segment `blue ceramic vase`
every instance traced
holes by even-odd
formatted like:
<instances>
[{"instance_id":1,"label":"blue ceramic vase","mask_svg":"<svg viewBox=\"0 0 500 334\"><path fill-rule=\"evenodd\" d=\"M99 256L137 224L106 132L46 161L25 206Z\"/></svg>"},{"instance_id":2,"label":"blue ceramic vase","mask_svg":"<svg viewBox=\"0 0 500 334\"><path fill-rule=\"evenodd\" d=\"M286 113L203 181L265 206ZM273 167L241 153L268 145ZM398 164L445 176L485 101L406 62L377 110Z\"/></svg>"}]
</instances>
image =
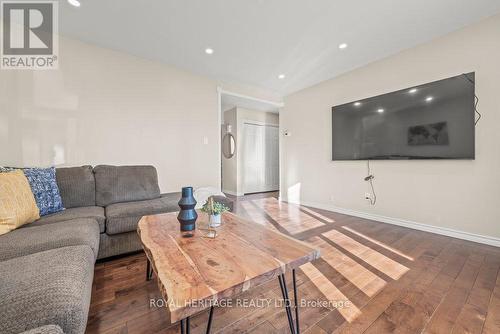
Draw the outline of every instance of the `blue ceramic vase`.
<instances>
[{"instance_id":1,"label":"blue ceramic vase","mask_svg":"<svg viewBox=\"0 0 500 334\"><path fill-rule=\"evenodd\" d=\"M193 195L193 187L182 187L182 196L178 203L180 209L181 209L177 217L180 224L180 229L183 236L188 237L192 236L194 232L195 228L195 223L198 216L195 207L197 203Z\"/></svg>"}]
</instances>

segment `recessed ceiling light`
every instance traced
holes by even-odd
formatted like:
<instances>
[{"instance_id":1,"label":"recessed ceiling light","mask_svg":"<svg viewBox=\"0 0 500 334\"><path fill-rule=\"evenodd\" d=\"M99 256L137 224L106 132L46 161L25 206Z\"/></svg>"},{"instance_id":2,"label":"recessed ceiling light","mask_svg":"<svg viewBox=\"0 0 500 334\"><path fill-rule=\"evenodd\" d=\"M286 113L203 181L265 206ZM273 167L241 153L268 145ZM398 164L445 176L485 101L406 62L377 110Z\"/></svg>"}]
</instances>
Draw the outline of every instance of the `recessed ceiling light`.
<instances>
[{"instance_id":1,"label":"recessed ceiling light","mask_svg":"<svg viewBox=\"0 0 500 334\"><path fill-rule=\"evenodd\" d=\"M413 88L409 90L409 93L412 94L416 93L418 90L417 88Z\"/></svg>"},{"instance_id":2,"label":"recessed ceiling light","mask_svg":"<svg viewBox=\"0 0 500 334\"><path fill-rule=\"evenodd\" d=\"M211 48L206 48L205 51L205 53L210 55L214 53L214 50Z\"/></svg>"},{"instance_id":3,"label":"recessed ceiling light","mask_svg":"<svg viewBox=\"0 0 500 334\"><path fill-rule=\"evenodd\" d=\"M354 105L354 106L358 107L362 105L362 103L358 101L359 102L355 102Z\"/></svg>"},{"instance_id":4,"label":"recessed ceiling light","mask_svg":"<svg viewBox=\"0 0 500 334\"><path fill-rule=\"evenodd\" d=\"M383 113L385 110L382 108L380 108L376 111L379 113Z\"/></svg>"},{"instance_id":5,"label":"recessed ceiling light","mask_svg":"<svg viewBox=\"0 0 500 334\"><path fill-rule=\"evenodd\" d=\"M346 43L342 43L338 45L339 49L344 49L348 47L348 44Z\"/></svg>"},{"instance_id":6,"label":"recessed ceiling light","mask_svg":"<svg viewBox=\"0 0 500 334\"><path fill-rule=\"evenodd\" d=\"M75 7L80 7L81 4L80 1L76 0L68 0L68 3Z\"/></svg>"},{"instance_id":7,"label":"recessed ceiling light","mask_svg":"<svg viewBox=\"0 0 500 334\"><path fill-rule=\"evenodd\" d=\"M431 102L434 98L432 96L428 96L425 100L427 101L425 102Z\"/></svg>"},{"instance_id":8,"label":"recessed ceiling light","mask_svg":"<svg viewBox=\"0 0 500 334\"><path fill-rule=\"evenodd\" d=\"M286 77L285 74L281 74L279 75L278 76L279 79L284 79Z\"/></svg>"}]
</instances>

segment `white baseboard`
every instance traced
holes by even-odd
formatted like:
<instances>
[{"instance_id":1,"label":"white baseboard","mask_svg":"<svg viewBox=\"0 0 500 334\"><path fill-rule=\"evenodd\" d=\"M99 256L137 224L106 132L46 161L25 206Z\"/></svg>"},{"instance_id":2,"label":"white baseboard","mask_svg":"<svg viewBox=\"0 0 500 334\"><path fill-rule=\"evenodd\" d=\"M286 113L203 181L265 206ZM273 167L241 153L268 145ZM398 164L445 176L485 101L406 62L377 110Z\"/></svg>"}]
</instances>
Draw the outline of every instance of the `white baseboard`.
<instances>
[{"instance_id":1,"label":"white baseboard","mask_svg":"<svg viewBox=\"0 0 500 334\"><path fill-rule=\"evenodd\" d=\"M237 196L243 196L244 194L245 193L240 193L227 190L224 190L223 188L222 192L230 195Z\"/></svg>"},{"instance_id":2,"label":"white baseboard","mask_svg":"<svg viewBox=\"0 0 500 334\"><path fill-rule=\"evenodd\" d=\"M448 228L429 225L407 220L363 212L334 206L326 204L303 201L300 203L294 203L339 213L358 217L376 221L391 224L405 227L417 230L424 231L447 236L479 243L493 246L500 247L500 238L476 234L452 229Z\"/></svg>"}]
</instances>

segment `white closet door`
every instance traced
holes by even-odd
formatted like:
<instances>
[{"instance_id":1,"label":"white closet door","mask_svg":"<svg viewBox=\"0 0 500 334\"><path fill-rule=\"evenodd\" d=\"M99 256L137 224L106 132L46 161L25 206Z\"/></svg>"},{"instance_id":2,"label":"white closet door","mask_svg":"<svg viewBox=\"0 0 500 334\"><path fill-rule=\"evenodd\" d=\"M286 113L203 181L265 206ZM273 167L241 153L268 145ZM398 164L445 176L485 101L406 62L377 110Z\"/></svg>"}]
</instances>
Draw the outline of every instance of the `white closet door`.
<instances>
[{"instance_id":1,"label":"white closet door","mask_svg":"<svg viewBox=\"0 0 500 334\"><path fill-rule=\"evenodd\" d=\"M278 127L274 126L244 123L244 137L243 162L244 192L249 193L279 190L279 134Z\"/></svg>"}]
</instances>

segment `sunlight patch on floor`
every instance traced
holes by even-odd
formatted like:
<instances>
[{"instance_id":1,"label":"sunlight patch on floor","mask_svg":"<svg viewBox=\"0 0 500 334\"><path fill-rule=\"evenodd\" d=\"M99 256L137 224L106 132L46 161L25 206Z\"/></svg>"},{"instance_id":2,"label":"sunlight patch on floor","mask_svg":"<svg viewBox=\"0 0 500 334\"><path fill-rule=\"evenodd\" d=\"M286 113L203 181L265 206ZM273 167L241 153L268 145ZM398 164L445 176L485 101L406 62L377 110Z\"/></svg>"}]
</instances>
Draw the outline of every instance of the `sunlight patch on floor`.
<instances>
[{"instance_id":1,"label":"sunlight patch on floor","mask_svg":"<svg viewBox=\"0 0 500 334\"><path fill-rule=\"evenodd\" d=\"M395 280L399 279L402 276L409 270L409 268L372 249L341 233L335 230L331 230L322 234L322 235L370 265Z\"/></svg>"},{"instance_id":2,"label":"sunlight patch on floor","mask_svg":"<svg viewBox=\"0 0 500 334\"><path fill-rule=\"evenodd\" d=\"M332 219L325 216L310 209L302 206L301 205L300 209L305 212L306 212L311 215L328 223L333 223L336 222Z\"/></svg>"},{"instance_id":3,"label":"sunlight patch on floor","mask_svg":"<svg viewBox=\"0 0 500 334\"><path fill-rule=\"evenodd\" d=\"M307 240L313 247L321 249L321 258L348 280L366 295L370 297L374 296L378 292L386 285L385 281L355 261L319 237L313 237Z\"/></svg>"},{"instance_id":4,"label":"sunlight patch on floor","mask_svg":"<svg viewBox=\"0 0 500 334\"><path fill-rule=\"evenodd\" d=\"M382 247L394 253L411 261L414 261L414 258L407 255L406 255L398 250L374 239L346 226L342 226L342 228L365 239Z\"/></svg>"},{"instance_id":5,"label":"sunlight patch on floor","mask_svg":"<svg viewBox=\"0 0 500 334\"><path fill-rule=\"evenodd\" d=\"M257 208L251 203L248 201L242 201L240 204L246 212L247 214L247 218L254 222L268 227L274 230L276 230L276 228L268 221L267 217L263 214L261 210Z\"/></svg>"},{"instance_id":6,"label":"sunlight patch on floor","mask_svg":"<svg viewBox=\"0 0 500 334\"><path fill-rule=\"evenodd\" d=\"M329 301L340 301L344 302L348 301L349 305L346 307L337 309L339 312L348 322L352 322L355 318L361 315L361 311L351 302L349 300L340 290L336 288L334 284L326 277L311 263L307 263L300 267L304 273Z\"/></svg>"},{"instance_id":7,"label":"sunlight patch on floor","mask_svg":"<svg viewBox=\"0 0 500 334\"><path fill-rule=\"evenodd\" d=\"M290 233L292 234L301 233L317 227L325 225L317 219L301 211L299 207L294 205L290 205L284 202L280 202L275 198L265 198L263 199L258 199L251 201L256 205L263 210L274 220Z\"/></svg>"}]
</instances>

